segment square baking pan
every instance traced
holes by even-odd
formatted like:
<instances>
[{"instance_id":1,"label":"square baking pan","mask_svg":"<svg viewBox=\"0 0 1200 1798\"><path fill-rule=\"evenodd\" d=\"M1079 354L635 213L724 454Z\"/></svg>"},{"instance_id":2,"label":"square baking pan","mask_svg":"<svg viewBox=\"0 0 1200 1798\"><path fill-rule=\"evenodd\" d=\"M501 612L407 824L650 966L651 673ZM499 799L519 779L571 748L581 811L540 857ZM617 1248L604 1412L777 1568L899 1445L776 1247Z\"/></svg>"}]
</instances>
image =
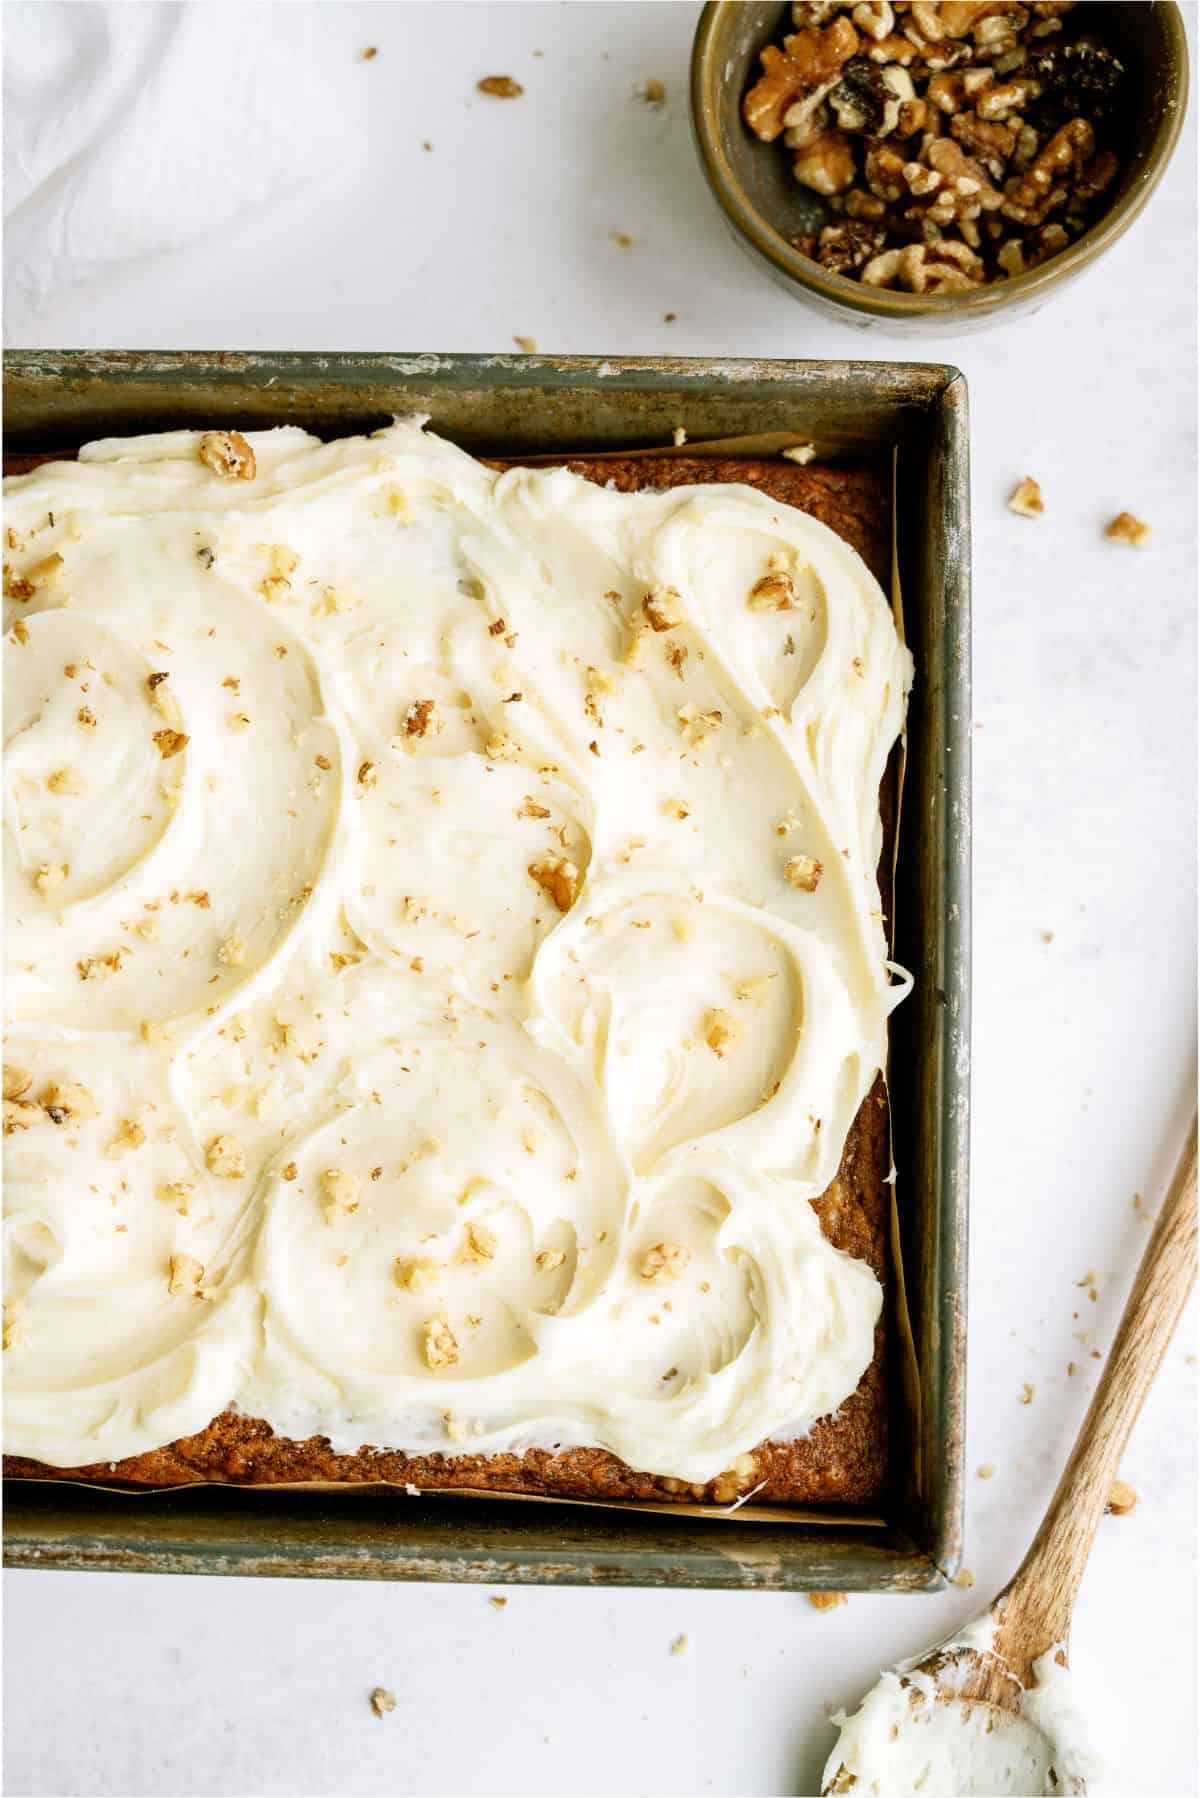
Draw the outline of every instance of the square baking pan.
<instances>
[{"instance_id":1,"label":"square baking pan","mask_svg":"<svg viewBox=\"0 0 1200 1798\"><path fill-rule=\"evenodd\" d=\"M4 1512L5 1563L11 1566L221 1574L842 1591L937 1591L957 1570L962 1549L969 1089L970 909L970 608L968 435L966 385L955 368L927 364L510 356L15 352L5 358L5 453L70 452L90 438L182 427L260 428L292 422L327 437L374 429L396 414L427 413L433 428L475 454L505 456L663 448L683 424L692 450L711 440L745 439L747 454L803 438L822 460L894 465L896 554L906 634L915 658L896 894L896 959L915 974L914 991L892 1017L890 1075L894 1122L899 1257L919 1390L897 1395L886 1493L870 1513L761 1518L474 1495L199 1488L135 1495L54 1482L7 1481Z\"/></svg>"}]
</instances>

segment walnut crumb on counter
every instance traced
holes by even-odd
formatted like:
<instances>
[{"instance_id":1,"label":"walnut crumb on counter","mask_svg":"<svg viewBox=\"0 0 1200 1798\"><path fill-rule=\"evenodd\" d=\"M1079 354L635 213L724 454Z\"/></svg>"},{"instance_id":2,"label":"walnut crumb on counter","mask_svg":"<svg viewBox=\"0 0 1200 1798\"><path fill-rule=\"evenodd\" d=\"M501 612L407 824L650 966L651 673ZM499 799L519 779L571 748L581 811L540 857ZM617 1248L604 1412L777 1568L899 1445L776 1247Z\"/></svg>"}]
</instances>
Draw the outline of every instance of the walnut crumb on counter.
<instances>
[{"instance_id":1,"label":"walnut crumb on counter","mask_svg":"<svg viewBox=\"0 0 1200 1798\"><path fill-rule=\"evenodd\" d=\"M524 89L515 79L507 75L491 75L477 81L477 90L492 97L507 98L515 98L523 95Z\"/></svg>"},{"instance_id":2,"label":"walnut crumb on counter","mask_svg":"<svg viewBox=\"0 0 1200 1798\"><path fill-rule=\"evenodd\" d=\"M1131 1513L1138 1503L1138 1495L1135 1489L1125 1481L1119 1479L1113 1482L1105 1507L1108 1514L1121 1516Z\"/></svg>"},{"instance_id":3,"label":"walnut crumb on counter","mask_svg":"<svg viewBox=\"0 0 1200 1798\"><path fill-rule=\"evenodd\" d=\"M817 1591L808 1593L808 1600L811 1606L820 1611L829 1611L847 1604L847 1593L832 1591Z\"/></svg>"},{"instance_id":4,"label":"walnut crumb on counter","mask_svg":"<svg viewBox=\"0 0 1200 1798\"><path fill-rule=\"evenodd\" d=\"M1154 533L1151 526L1127 511L1122 511L1106 526L1105 535L1108 539L1122 542L1139 547L1143 547Z\"/></svg>"},{"instance_id":5,"label":"walnut crumb on counter","mask_svg":"<svg viewBox=\"0 0 1200 1798\"><path fill-rule=\"evenodd\" d=\"M1010 495L1008 502L1009 509L1017 515L1028 518L1038 518L1044 515L1045 507L1043 496L1038 482L1030 477L1026 477L1019 482Z\"/></svg>"},{"instance_id":6,"label":"walnut crumb on counter","mask_svg":"<svg viewBox=\"0 0 1200 1798\"><path fill-rule=\"evenodd\" d=\"M397 1703L395 1696L391 1691L378 1685L372 1690L369 1701L372 1711L377 1718L382 1718L396 1709Z\"/></svg>"}]
</instances>

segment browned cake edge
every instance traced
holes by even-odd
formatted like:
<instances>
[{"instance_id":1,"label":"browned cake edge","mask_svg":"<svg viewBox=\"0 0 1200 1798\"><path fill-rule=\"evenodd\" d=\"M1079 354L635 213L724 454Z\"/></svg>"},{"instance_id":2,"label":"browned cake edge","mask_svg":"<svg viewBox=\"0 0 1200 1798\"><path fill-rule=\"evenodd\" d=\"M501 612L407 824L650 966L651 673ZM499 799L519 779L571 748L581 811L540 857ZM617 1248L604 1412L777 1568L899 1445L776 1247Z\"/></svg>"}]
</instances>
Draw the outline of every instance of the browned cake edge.
<instances>
[{"instance_id":1,"label":"browned cake edge","mask_svg":"<svg viewBox=\"0 0 1200 1798\"><path fill-rule=\"evenodd\" d=\"M168 1487L204 1482L259 1486L311 1481L410 1484L428 1490L459 1488L590 1499L727 1503L751 1487L762 1504L863 1505L877 1495L886 1474L888 1408L886 1305L876 1328L873 1357L856 1389L835 1414L819 1420L804 1439L761 1444L754 1454L755 1470L726 1473L702 1486L638 1472L604 1450L591 1448L448 1456L369 1448L337 1455L323 1436L297 1440L276 1436L264 1421L224 1412L201 1431L135 1457L60 1469L25 1457L4 1456L5 1476ZM882 470L798 465L785 461L681 456L624 460L562 458L574 473L624 491L727 482L748 484L821 520L854 548L886 589L890 565L889 498ZM869 1263L887 1291L890 1147L886 1091L881 1077L869 1092L848 1134L837 1178L814 1204L827 1240L844 1252ZM36 465L40 458L5 458L6 473ZM879 875L886 902L890 876L886 851ZM890 783L884 782L885 826L890 822Z\"/></svg>"}]
</instances>

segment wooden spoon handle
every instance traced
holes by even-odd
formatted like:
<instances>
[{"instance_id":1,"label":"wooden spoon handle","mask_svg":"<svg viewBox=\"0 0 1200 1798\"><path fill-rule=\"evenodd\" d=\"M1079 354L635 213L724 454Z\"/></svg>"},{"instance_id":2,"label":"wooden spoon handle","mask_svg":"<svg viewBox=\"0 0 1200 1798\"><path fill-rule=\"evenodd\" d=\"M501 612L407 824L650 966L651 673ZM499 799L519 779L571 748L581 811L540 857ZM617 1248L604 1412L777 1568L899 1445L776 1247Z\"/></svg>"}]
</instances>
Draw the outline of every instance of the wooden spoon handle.
<instances>
[{"instance_id":1,"label":"wooden spoon handle","mask_svg":"<svg viewBox=\"0 0 1200 1798\"><path fill-rule=\"evenodd\" d=\"M1195 1118L1144 1254L1105 1367L1057 1490L1023 1564L1004 1594L1003 1651L1014 1671L1068 1638L1073 1602L1127 1442L1195 1279L1197 1255L1197 1124Z\"/></svg>"}]
</instances>

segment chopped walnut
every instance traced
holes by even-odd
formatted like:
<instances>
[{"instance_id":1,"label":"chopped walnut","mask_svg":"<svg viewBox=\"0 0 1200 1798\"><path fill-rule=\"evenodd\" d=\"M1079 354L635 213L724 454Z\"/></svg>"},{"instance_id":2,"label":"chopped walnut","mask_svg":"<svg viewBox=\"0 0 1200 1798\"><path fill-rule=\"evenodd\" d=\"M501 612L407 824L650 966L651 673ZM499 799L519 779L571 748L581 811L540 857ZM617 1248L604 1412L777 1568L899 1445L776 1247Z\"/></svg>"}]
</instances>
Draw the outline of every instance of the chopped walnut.
<instances>
[{"instance_id":1,"label":"chopped walnut","mask_svg":"<svg viewBox=\"0 0 1200 1798\"><path fill-rule=\"evenodd\" d=\"M1008 504L1009 509L1018 515L1028 518L1040 518L1045 512L1044 499L1038 482L1030 477L1025 477L1018 484L1009 497Z\"/></svg>"},{"instance_id":2,"label":"chopped walnut","mask_svg":"<svg viewBox=\"0 0 1200 1798\"><path fill-rule=\"evenodd\" d=\"M528 873L550 896L558 910L564 913L570 910L578 894L581 879L579 871L574 863L564 856L550 855L528 865Z\"/></svg>"},{"instance_id":3,"label":"chopped walnut","mask_svg":"<svg viewBox=\"0 0 1200 1798\"><path fill-rule=\"evenodd\" d=\"M3 1308L2 1335L2 1347L4 1352L23 1345L28 1339L23 1315L17 1301L6 1301Z\"/></svg>"},{"instance_id":4,"label":"chopped walnut","mask_svg":"<svg viewBox=\"0 0 1200 1798\"><path fill-rule=\"evenodd\" d=\"M436 734L442 728L435 700L418 700L408 707L403 720L403 731L406 736L422 738Z\"/></svg>"},{"instance_id":5,"label":"chopped walnut","mask_svg":"<svg viewBox=\"0 0 1200 1798\"><path fill-rule=\"evenodd\" d=\"M824 871L823 865L819 859L805 854L797 854L787 859L784 868L785 878L791 886L801 891L816 892Z\"/></svg>"},{"instance_id":6,"label":"chopped walnut","mask_svg":"<svg viewBox=\"0 0 1200 1798\"><path fill-rule=\"evenodd\" d=\"M1131 1513L1138 1503L1138 1495L1135 1489L1124 1480L1118 1479L1113 1482L1105 1507L1108 1514L1123 1515Z\"/></svg>"},{"instance_id":7,"label":"chopped walnut","mask_svg":"<svg viewBox=\"0 0 1200 1798\"><path fill-rule=\"evenodd\" d=\"M1128 543L1135 546L1144 546L1153 534L1152 527L1127 511L1122 511L1108 525L1105 532L1107 538Z\"/></svg>"},{"instance_id":8,"label":"chopped walnut","mask_svg":"<svg viewBox=\"0 0 1200 1798\"><path fill-rule=\"evenodd\" d=\"M364 760L359 766L356 779L358 787L364 791L368 791L376 785L378 774L377 764L370 760Z\"/></svg>"},{"instance_id":9,"label":"chopped walnut","mask_svg":"<svg viewBox=\"0 0 1200 1798\"><path fill-rule=\"evenodd\" d=\"M47 1115L42 1106L31 1101L5 1098L3 1102L3 1134L7 1136L16 1132L21 1132L44 1122Z\"/></svg>"},{"instance_id":10,"label":"chopped walnut","mask_svg":"<svg viewBox=\"0 0 1200 1798\"><path fill-rule=\"evenodd\" d=\"M201 1286L205 1271L204 1265L192 1255L176 1253L170 1256L168 1262L168 1290L171 1295L180 1296L202 1297Z\"/></svg>"},{"instance_id":11,"label":"chopped walnut","mask_svg":"<svg viewBox=\"0 0 1200 1798\"><path fill-rule=\"evenodd\" d=\"M848 1596L845 1592L830 1591L814 1591L807 1594L811 1606L819 1611L828 1611L846 1605Z\"/></svg>"},{"instance_id":12,"label":"chopped walnut","mask_svg":"<svg viewBox=\"0 0 1200 1798\"><path fill-rule=\"evenodd\" d=\"M90 1091L81 1084L72 1082L51 1082L43 1095L41 1102L52 1122L59 1126L87 1121L99 1115L99 1106Z\"/></svg>"},{"instance_id":13,"label":"chopped walnut","mask_svg":"<svg viewBox=\"0 0 1200 1798\"><path fill-rule=\"evenodd\" d=\"M780 571L773 571L758 579L750 591L748 603L750 609L756 611L784 611L794 609L797 604L796 590L790 575Z\"/></svg>"},{"instance_id":14,"label":"chopped walnut","mask_svg":"<svg viewBox=\"0 0 1200 1798\"><path fill-rule=\"evenodd\" d=\"M163 759L168 760L182 752L189 740L188 735L176 729L164 728L153 733L153 740Z\"/></svg>"},{"instance_id":15,"label":"chopped walnut","mask_svg":"<svg viewBox=\"0 0 1200 1798\"><path fill-rule=\"evenodd\" d=\"M566 1257L565 1252L560 1250L542 1250L535 1257L535 1265L539 1272L554 1272L565 1263Z\"/></svg>"},{"instance_id":16,"label":"chopped walnut","mask_svg":"<svg viewBox=\"0 0 1200 1798\"><path fill-rule=\"evenodd\" d=\"M761 53L762 76L744 97L743 112L747 125L763 141L774 141L790 121L788 115L793 106L816 93L824 93L833 85L844 64L859 46L858 34L848 18L837 17L824 29L805 30L785 38L782 50L771 45Z\"/></svg>"},{"instance_id":17,"label":"chopped walnut","mask_svg":"<svg viewBox=\"0 0 1200 1798\"><path fill-rule=\"evenodd\" d=\"M86 783L78 772L70 768L61 768L51 772L45 781L49 791L58 795L69 796L80 796L86 789Z\"/></svg>"},{"instance_id":18,"label":"chopped walnut","mask_svg":"<svg viewBox=\"0 0 1200 1798\"><path fill-rule=\"evenodd\" d=\"M331 1167L322 1174L322 1207L326 1223L331 1224L340 1216L351 1214L358 1209L362 1187L361 1179L353 1172L337 1167Z\"/></svg>"},{"instance_id":19,"label":"chopped walnut","mask_svg":"<svg viewBox=\"0 0 1200 1798\"><path fill-rule=\"evenodd\" d=\"M179 1215L186 1217L189 1213L190 1202L195 1192L195 1183L185 1180L161 1183L157 1190L158 1197L166 1203L171 1204Z\"/></svg>"},{"instance_id":20,"label":"chopped walnut","mask_svg":"<svg viewBox=\"0 0 1200 1798\"><path fill-rule=\"evenodd\" d=\"M15 1100L21 1098L28 1090L32 1084L33 1076L27 1069L15 1064L5 1064L3 1070L3 1100Z\"/></svg>"},{"instance_id":21,"label":"chopped walnut","mask_svg":"<svg viewBox=\"0 0 1200 1798\"><path fill-rule=\"evenodd\" d=\"M497 1237L492 1230L477 1222L468 1222L465 1229L463 1241L457 1255L457 1261L467 1265L475 1265L487 1262L494 1258L497 1245Z\"/></svg>"},{"instance_id":22,"label":"chopped walnut","mask_svg":"<svg viewBox=\"0 0 1200 1798\"><path fill-rule=\"evenodd\" d=\"M122 1119L119 1125L117 1134L107 1146L106 1153L110 1158L118 1158L143 1146L146 1140L146 1132L139 1122L132 1119Z\"/></svg>"},{"instance_id":23,"label":"chopped walnut","mask_svg":"<svg viewBox=\"0 0 1200 1798\"><path fill-rule=\"evenodd\" d=\"M235 933L218 946L217 959L221 964L229 966L240 966L244 962L247 950L247 943L239 934Z\"/></svg>"},{"instance_id":24,"label":"chopped walnut","mask_svg":"<svg viewBox=\"0 0 1200 1798\"><path fill-rule=\"evenodd\" d=\"M730 1012L717 1008L709 1011L705 1019L704 1038L707 1045L717 1057L722 1059L730 1054L739 1046L744 1034L742 1023Z\"/></svg>"},{"instance_id":25,"label":"chopped walnut","mask_svg":"<svg viewBox=\"0 0 1200 1798\"><path fill-rule=\"evenodd\" d=\"M101 955L83 958L76 962L76 969L80 979L86 982L94 982L105 981L121 971L123 959L123 951L119 949Z\"/></svg>"},{"instance_id":26,"label":"chopped walnut","mask_svg":"<svg viewBox=\"0 0 1200 1798\"><path fill-rule=\"evenodd\" d=\"M660 1242L651 1247L642 1261L640 1271L642 1280L653 1281L663 1278L675 1279L681 1276L691 1259L691 1253L686 1245L669 1242Z\"/></svg>"},{"instance_id":27,"label":"chopped walnut","mask_svg":"<svg viewBox=\"0 0 1200 1798\"><path fill-rule=\"evenodd\" d=\"M236 1139L226 1134L214 1137L206 1149L205 1160L209 1171L220 1178L239 1179L245 1175L247 1166L244 1150Z\"/></svg>"},{"instance_id":28,"label":"chopped walnut","mask_svg":"<svg viewBox=\"0 0 1200 1798\"><path fill-rule=\"evenodd\" d=\"M478 91L493 97L508 98L520 97L524 91L523 87L509 75L494 75L480 79L477 83Z\"/></svg>"},{"instance_id":29,"label":"chopped walnut","mask_svg":"<svg viewBox=\"0 0 1200 1798\"><path fill-rule=\"evenodd\" d=\"M426 1320L423 1330L423 1349L425 1362L429 1368L435 1369L456 1364L459 1358L458 1343L445 1316L435 1316Z\"/></svg>"},{"instance_id":30,"label":"chopped walnut","mask_svg":"<svg viewBox=\"0 0 1200 1798\"><path fill-rule=\"evenodd\" d=\"M418 1291L424 1290L434 1285L443 1271L441 1264L432 1259L398 1257L394 1264L394 1274L397 1284L405 1290Z\"/></svg>"},{"instance_id":31,"label":"chopped walnut","mask_svg":"<svg viewBox=\"0 0 1200 1798\"><path fill-rule=\"evenodd\" d=\"M673 585L656 589L644 597L642 604L642 610L652 630L659 633L674 629L685 622L681 596Z\"/></svg>"},{"instance_id":32,"label":"chopped walnut","mask_svg":"<svg viewBox=\"0 0 1200 1798\"><path fill-rule=\"evenodd\" d=\"M371 1708L376 1717L382 1718L396 1709L396 1699L394 1694L388 1689L378 1686L372 1690L370 1697Z\"/></svg>"},{"instance_id":33,"label":"chopped walnut","mask_svg":"<svg viewBox=\"0 0 1200 1798\"><path fill-rule=\"evenodd\" d=\"M491 735L484 743L483 752L486 758L491 761L515 761L519 755L519 746L511 736L502 731Z\"/></svg>"},{"instance_id":34,"label":"chopped walnut","mask_svg":"<svg viewBox=\"0 0 1200 1798\"><path fill-rule=\"evenodd\" d=\"M45 896L66 882L69 876L69 864L41 864L34 876L34 886Z\"/></svg>"},{"instance_id":35,"label":"chopped walnut","mask_svg":"<svg viewBox=\"0 0 1200 1798\"><path fill-rule=\"evenodd\" d=\"M213 432L203 433L199 441L198 455L201 462L219 476L229 479L250 480L256 477L256 464L254 450L244 436L237 432Z\"/></svg>"},{"instance_id":36,"label":"chopped walnut","mask_svg":"<svg viewBox=\"0 0 1200 1798\"><path fill-rule=\"evenodd\" d=\"M90 706L84 705L78 708L76 716L77 721L83 728L91 730L98 728L98 719Z\"/></svg>"}]
</instances>

